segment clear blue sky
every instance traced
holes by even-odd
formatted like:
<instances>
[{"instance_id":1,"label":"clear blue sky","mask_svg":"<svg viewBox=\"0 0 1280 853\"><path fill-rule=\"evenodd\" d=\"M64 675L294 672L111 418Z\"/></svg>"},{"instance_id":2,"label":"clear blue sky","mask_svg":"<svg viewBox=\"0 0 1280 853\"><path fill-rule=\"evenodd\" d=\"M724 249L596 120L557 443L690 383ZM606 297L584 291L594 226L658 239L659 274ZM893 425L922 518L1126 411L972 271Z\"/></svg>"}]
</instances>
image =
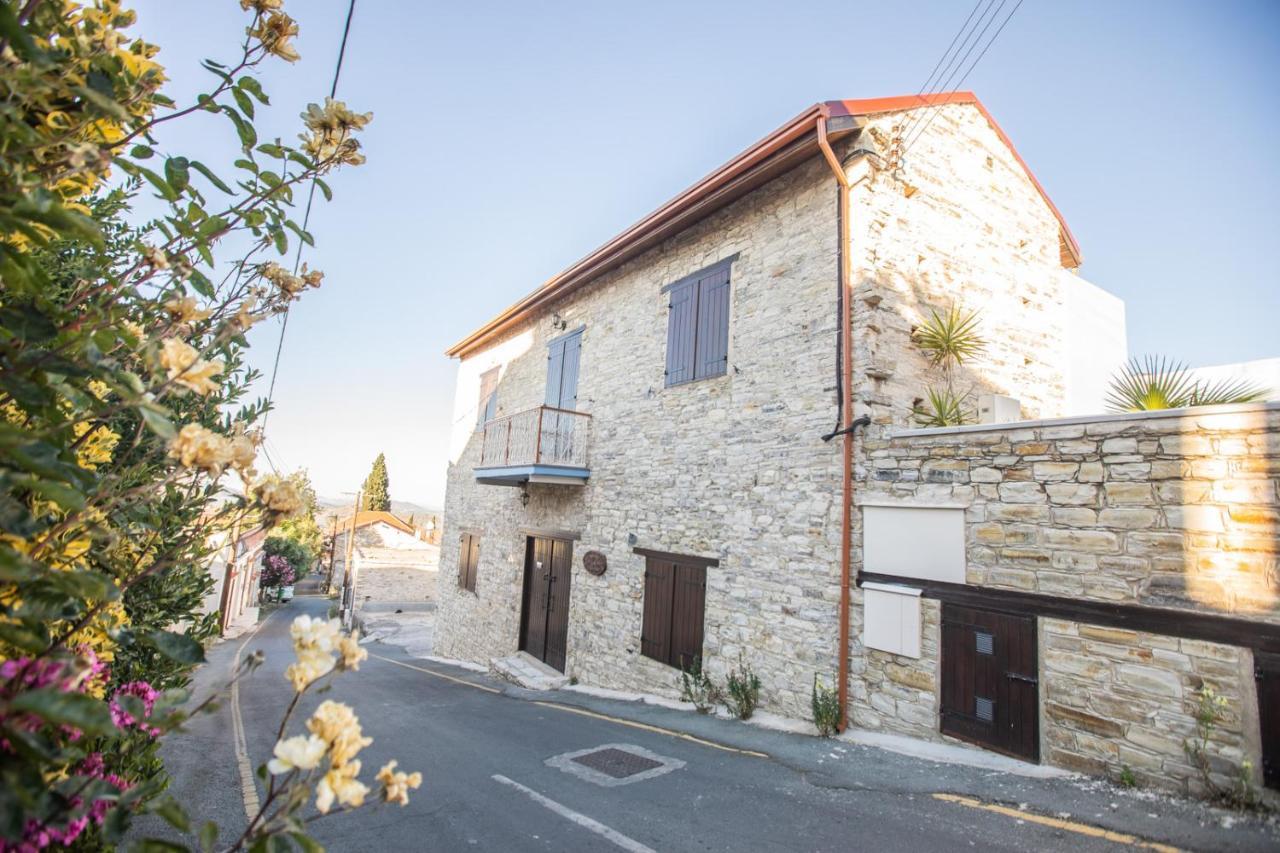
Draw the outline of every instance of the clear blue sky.
<instances>
[{"instance_id":1,"label":"clear blue sky","mask_svg":"<svg viewBox=\"0 0 1280 853\"><path fill-rule=\"evenodd\" d=\"M338 97L376 116L365 137L369 163L335 178L335 203L318 206L311 222L319 247L305 257L327 272L326 285L299 304L290 321L269 430L280 463L308 467L322 495L356 489L379 450L388 455L393 497L442 506L455 365L441 354L446 346L814 101L915 93L973 5L968 1L905 3L796 2L432 3L359 0ZM1272 250L1280 238L1280 2L1064 2L1027 0L969 80L1061 209L1084 249L1083 275L1127 301L1131 349L1210 364L1280 355L1280 275ZM232 59L245 21L235 0L138 0L139 33L158 43L179 97L205 82L200 57ZM301 27L299 64L269 63L261 77L275 105L263 122L271 133L293 136L302 106L328 92L346 0L286 0ZM218 124L178 131L161 141L214 161L228 159L233 137ZM278 325L256 330L254 361L269 370Z\"/></svg>"}]
</instances>

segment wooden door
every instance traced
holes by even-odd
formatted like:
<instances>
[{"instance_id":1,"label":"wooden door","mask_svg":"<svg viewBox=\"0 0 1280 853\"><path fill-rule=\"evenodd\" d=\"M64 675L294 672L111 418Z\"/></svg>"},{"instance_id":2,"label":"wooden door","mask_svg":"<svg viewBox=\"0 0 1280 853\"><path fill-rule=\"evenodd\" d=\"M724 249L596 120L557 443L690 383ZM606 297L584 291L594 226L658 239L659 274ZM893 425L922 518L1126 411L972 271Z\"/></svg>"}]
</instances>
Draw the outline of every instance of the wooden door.
<instances>
[{"instance_id":1,"label":"wooden door","mask_svg":"<svg viewBox=\"0 0 1280 853\"><path fill-rule=\"evenodd\" d=\"M1265 787L1280 788L1280 654L1260 652L1255 652L1255 675L1258 695L1263 777Z\"/></svg>"},{"instance_id":2,"label":"wooden door","mask_svg":"<svg viewBox=\"0 0 1280 853\"><path fill-rule=\"evenodd\" d=\"M572 544L568 541L529 536L527 547L521 627L520 649L563 672L566 663Z\"/></svg>"},{"instance_id":3,"label":"wooden door","mask_svg":"<svg viewBox=\"0 0 1280 853\"><path fill-rule=\"evenodd\" d=\"M981 745L1003 753L1033 761L1039 761L1038 700L1038 666L1035 618L965 607L944 603L942 614L942 694L941 729L943 733Z\"/></svg>"}]
</instances>

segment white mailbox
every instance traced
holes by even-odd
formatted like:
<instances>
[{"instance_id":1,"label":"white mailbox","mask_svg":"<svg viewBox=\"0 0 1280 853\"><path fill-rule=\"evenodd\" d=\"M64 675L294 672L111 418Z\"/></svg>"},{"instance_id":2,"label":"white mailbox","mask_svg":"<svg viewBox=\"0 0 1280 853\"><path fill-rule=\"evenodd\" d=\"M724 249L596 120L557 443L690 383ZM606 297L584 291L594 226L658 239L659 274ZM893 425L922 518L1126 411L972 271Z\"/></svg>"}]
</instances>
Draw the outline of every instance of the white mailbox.
<instances>
[{"instance_id":1,"label":"white mailbox","mask_svg":"<svg viewBox=\"0 0 1280 853\"><path fill-rule=\"evenodd\" d=\"M918 659L921 653L921 611L920 602L921 590L901 586L868 582L863 582L864 599L863 642L866 647Z\"/></svg>"}]
</instances>

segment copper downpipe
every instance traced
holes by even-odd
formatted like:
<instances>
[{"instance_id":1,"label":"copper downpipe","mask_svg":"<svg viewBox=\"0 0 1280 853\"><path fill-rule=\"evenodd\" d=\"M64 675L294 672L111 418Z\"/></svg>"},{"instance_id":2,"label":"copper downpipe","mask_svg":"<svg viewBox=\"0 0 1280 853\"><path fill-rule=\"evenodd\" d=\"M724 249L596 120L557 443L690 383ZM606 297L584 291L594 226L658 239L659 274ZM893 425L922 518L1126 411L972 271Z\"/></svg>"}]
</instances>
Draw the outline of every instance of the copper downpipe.
<instances>
[{"instance_id":1,"label":"copper downpipe","mask_svg":"<svg viewBox=\"0 0 1280 853\"><path fill-rule=\"evenodd\" d=\"M842 382L840 406L841 411L842 455L841 546L841 589L839 609L838 696L840 713L839 731L847 729L849 675L852 542L853 445L852 420L852 342L851 327L852 311L850 238L850 182L842 165L829 144L827 137L827 111L825 107L816 120L817 142L838 182L838 250L839 284L841 291L841 325Z\"/></svg>"}]
</instances>

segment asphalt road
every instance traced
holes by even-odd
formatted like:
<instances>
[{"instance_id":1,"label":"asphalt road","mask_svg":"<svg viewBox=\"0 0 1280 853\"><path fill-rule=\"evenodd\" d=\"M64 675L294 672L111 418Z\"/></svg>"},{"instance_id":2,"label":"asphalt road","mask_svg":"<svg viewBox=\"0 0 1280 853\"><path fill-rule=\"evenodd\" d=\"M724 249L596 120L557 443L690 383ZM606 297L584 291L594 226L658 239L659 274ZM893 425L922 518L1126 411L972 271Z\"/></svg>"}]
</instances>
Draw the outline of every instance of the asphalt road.
<instances>
[{"instance_id":1,"label":"asphalt road","mask_svg":"<svg viewBox=\"0 0 1280 853\"><path fill-rule=\"evenodd\" d=\"M362 752L365 777L394 757L405 770L422 770L425 780L408 807L382 806L315 822L316 838L332 851L587 850L674 851L873 850L882 852L934 850L1105 850L1127 848L1153 837L1200 849L1274 849L1278 836L1265 828L1223 830L1214 818L1154 799L1117 803L1115 792L1058 780L1034 780L909 758L876 749L773 732L681 712L584 699L576 704L527 693L473 673L408 657L397 648L374 643L359 672L341 675L325 697L352 704L373 744ZM213 818L226 828L243 827L245 815L231 704L192 722L189 735L174 739L164 748L179 798L191 803L201 819ZM281 673L292 657L287 624L297 614L324 615L329 601L304 595L273 615L243 647L264 650L268 662L239 688L239 704L249 758L255 766L269 758L280 714L292 694ZM676 768L626 784L604 786L583 777L580 764L562 759L578 773L547 764L557 756L609 745L639 749ZM197 696L226 677L241 641L220 644L198 678ZM1129 842L1103 836L1099 825L1133 835ZM1018 812L1017 803L1032 803L1031 813Z\"/></svg>"}]
</instances>

